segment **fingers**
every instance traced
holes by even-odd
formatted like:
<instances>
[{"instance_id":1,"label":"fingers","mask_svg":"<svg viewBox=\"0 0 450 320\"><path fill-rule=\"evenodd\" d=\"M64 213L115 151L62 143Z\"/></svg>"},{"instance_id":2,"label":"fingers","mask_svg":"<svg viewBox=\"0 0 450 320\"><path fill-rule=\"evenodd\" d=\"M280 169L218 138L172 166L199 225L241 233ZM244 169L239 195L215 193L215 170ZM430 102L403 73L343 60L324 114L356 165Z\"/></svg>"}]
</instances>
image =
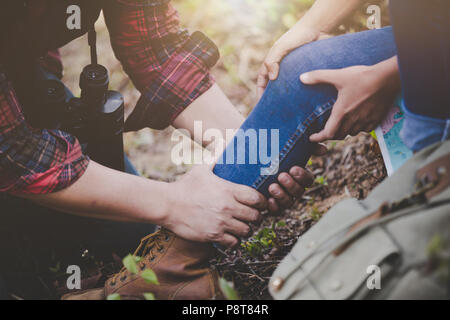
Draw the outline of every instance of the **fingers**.
<instances>
[{"instance_id":1,"label":"fingers","mask_svg":"<svg viewBox=\"0 0 450 320\"><path fill-rule=\"evenodd\" d=\"M259 99L263 95L264 91L267 86L269 80L268 77L268 71L265 64L263 64L260 69L259 74L257 80L257 85L258 95Z\"/></svg>"},{"instance_id":2,"label":"fingers","mask_svg":"<svg viewBox=\"0 0 450 320\"><path fill-rule=\"evenodd\" d=\"M268 210L273 213L278 212L280 209L278 205L278 204L274 198L269 198L268 201Z\"/></svg>"},{"instance_id":3,"label":"fingers","mask_svg":"<svg viewBox=\"0 0 450 320\"><path fill-rule=\"evenodd\" d=\"M269 52L264 62L265 67L267 68L269 79L273 81L277 79L279 72L279 64L285 56L286 52L282 50L280 45L275 44Z\"/></svg>"},{"instance_id":4,"label":"fingers","mask_svg":"<svg viewBox=\"0 0 450 320\"><path fill-rule=\"evenodd\" d=\"M338 82L337 78L340 72L340 70L317 70L305 73L300 76L300 79L304 84L309 85L313 85L322 83L326 83L334 85Z\"/></svg>"},{"instance_id":5,"label":"fingers","mask_svg":"<svg viewBox=\"0 0 450 320\"><path fill-rule=\"evenodd\" d=\"M309 187L313 184L314 180L314 175L310 172L309 171L297 166L295 166L291 168L289 172L291 175L296 181L299 184L304 188Z\"/></svg>"},{"instance_id":6,"label":"fingers","mask_svg":"<svg viewBox=\"0 0 450 320\"><path fill-rule=\"evenodd\" d=\"M326 124L323 130L318 133L314 134L310 136L310 141L317 143L322 142L336 138L336 135L340 128L340 124L341 124L343 119L343 115L340 110L340 101L338 97L338 100L333 108L331 115Z\"/></svg>"},{"instance_id":7,"label":"fingers","mask_svg":"<svg viewBox=\"0 0 450 320\"><path fill-rule=\"evenodd\" d=\"M251 234L251 230L250 226L245 223L242 222L235 219L231 219L227 222L227 226L225 229L226 233L228 233L233 235L239 238L243 237L247 237Z\"/></svg>"},{"instance_id":8,"label":"fingers","mask_svg":"<svg viewBox=\"0 0 450 320\"><path fill-rule=\"evenodd\" d=\"M235 247L239 244L239 240L235 237L230 234L225 233L220 241L216 241L220 244L225 247L227 247L231 248Z\"/></svg>"},{"instance_id":9,"label":"fingers","mask_svg":"<svg viewBox=\"0 0 450 320\"><path fill-rule=\"evenodd\" d=\"M264 62L263 66L261 67L259 75L257 79L257 81L258 97L262 97L263 93L266 88L269 81L269 80L273 81L277 79L279 72L280 67L278 63L270 63Z\"/></svg>"},{"instance_id":10,"label":"fingers","mask_svg":"<svg viewBox=\"0 0 450 320\"><path fill-rule=\"evenodd\" d=\"M280 63L283 58L285 54L279 48L276 44L269 52L260 70L259 75L257 79L258 95L260 97L263 95L264 91L268 84L269 80L273 81L277 79L279 74L280 68Z\"/></svg>"},{"instance_id":11,"label":"fingers","mask_svg":"<svg viewBox=\"0 0 450 320\"><path fill-rule=\"evenodd\" d=\"M263 210L267 209L268 204L266 198L260 193L254 189L246 186L240 185L233 185L234 190L233 191L234 196L235 200L242 204L262 211Z\"/></svg>"},{"instance_id":12,"label":"fingers","mask_svg":"<svg viewBox=\"0 0 450 320\"><path fill-rule=\"evenodd\" d=\"M278 178L278 180L280 184L287 192L290 196L295 197L301 197L304 192L304 188L289 174L285 173L281 173Z\"/></svg>"},{"instance_id":13,"label":"fingers","mask_svg":"<svg viewBox=\"0 0 450 320\"><path fill-rule=\"evenodd\" d=\"M242 206L238 206L236 210L235 209L232 215L235 219L242 221L251 223L260 221L261 217L260 213L257 209L253 209L243 205Z\"/></svg>"},{"instance_id":14,"label":"fingers","mask_svg":"<svg viewBox=\"0 0 450 320\"><path fill-rule=\"evenodd\" d=\"M292 205L293 203L292 198L282 189L280 185L276 184L273 184L269 186L269 192L272 197L276 199L276 200L280 205L284 207L288 207Z\"/></svg>"},{"instance_id":15,"label":"fingers","mask_svg":"<svg viewBox=\"0 0 450 320\"><path fill-rule=\"evenodd\" d=\"M269 192L271 196L268 200L268 208L270 212L276 212L280 210L280 206L285 207L292 206L293 202L293 198L298 198L302 196L305 190L304 188L313 185L314 177L311 173L304 169L298 166L295 166L290 169L289 173L281 173L278 178L279 185L275 183L269 186Z\"/></svg>"},{"instance_id":16,"label":"fingers","mask_svg":"<svg viewBox=\"0 0 450 320\"><path fill-rule=\"evenodd\" d=\"M276 80L278 78L280 66L279 68L279 59L277 62L269 63L266 64L266 67L268 70L269 79L272 81Z\"/></svg>"},{"instance_id":17,"label":"fingers","mask_svg":"<svg viewBox=\"0 0 450 320\"><path fill-rule=\"evenodd\" d=\"M323 156L327 154L328 150L327 146L323 144L319 143L317 143L314 148L313 153L313 155L318 156Z\"/></svg>"}]
</instances>

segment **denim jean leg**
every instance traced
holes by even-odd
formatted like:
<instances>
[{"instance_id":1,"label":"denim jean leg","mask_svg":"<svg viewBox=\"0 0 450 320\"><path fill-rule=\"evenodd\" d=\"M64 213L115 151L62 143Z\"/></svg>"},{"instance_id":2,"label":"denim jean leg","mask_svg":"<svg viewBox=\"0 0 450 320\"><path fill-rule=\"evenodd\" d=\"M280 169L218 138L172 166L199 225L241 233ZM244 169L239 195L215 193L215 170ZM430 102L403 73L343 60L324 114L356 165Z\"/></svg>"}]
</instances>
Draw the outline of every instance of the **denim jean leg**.
<instances>
[{"instance_id":1,"label":"denim jean leg","mask_svg":"<svg viewBox=\"0 0 450 320\"><path fill-rule=\"evenodd\" d=\"M275 182L279 173L286 172L294 165L305 166L312 153L314 145L308 141L310 135L321 130L325 125L337 96L337 91L333 86L327 85L306 86L298 79L301 74L310 71L320 69L338 69L358 65L373 65L396 55L396 49L391 28L378 29L354 34L349 34L311 43L297 49L288 55L281 64L279 78L275 81L269 82L267 89L259 102L227 148L214 169L214 173L223 179L236 183L251 186L268 197L268 187ZM269 154L272 159L268 163L261 155ZM275 138L272 142L272 136L278 136L278 144ZM275 143L274 153L270 154ZM255 161L255 152L258 156ZM268 168L274 169L265 171Z\"/></svg>"}]
</instances>

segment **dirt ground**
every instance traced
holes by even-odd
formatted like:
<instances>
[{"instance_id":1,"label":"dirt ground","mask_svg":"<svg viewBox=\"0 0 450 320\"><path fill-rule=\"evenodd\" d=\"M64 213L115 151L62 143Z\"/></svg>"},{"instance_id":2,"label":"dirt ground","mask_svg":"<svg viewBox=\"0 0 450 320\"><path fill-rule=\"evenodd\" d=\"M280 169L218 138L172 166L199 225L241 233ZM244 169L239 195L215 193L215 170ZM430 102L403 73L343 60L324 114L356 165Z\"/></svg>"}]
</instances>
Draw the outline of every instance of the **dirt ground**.
<instances>
[{"instance_id":1,"label":"dirt ground","mask_svg":"<svg viewBox=\"0 0 450 320\"><path fill-rule=\"evenodd\" d=\"M315 183L292 207L283 211L277 216L267 216L261 225L254 226L254 235L249 239L243 239L244 246L237 250L221 252L221 257L214 262L221 274L228 280L233 282L241 299L257 300L262 299L271 299L268 290L268 284L270 277L278 264L296 243L297 239L317 222L334 204L347 197L362 199L386 177L386 170L379 149L378 144L369 134L360 134L359 136L348 138L344 141L329 143L329 153L320 157L313 157L308 165L308 169L316 175ZM272 240L271 244L265 246L266 240ZM254 250L255 246L261 250Z\"/></svg>"}]
</instances>

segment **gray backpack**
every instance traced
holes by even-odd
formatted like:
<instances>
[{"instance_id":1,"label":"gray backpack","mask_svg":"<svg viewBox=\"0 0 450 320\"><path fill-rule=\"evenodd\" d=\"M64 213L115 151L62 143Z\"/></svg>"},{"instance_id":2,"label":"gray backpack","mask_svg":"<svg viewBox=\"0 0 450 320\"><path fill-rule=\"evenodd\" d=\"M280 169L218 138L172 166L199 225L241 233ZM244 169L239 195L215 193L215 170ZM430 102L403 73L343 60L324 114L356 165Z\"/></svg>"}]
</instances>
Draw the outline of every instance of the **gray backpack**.
<instances>
[{"instance_id":1,"label":"gray backpack","mask_svg":"<svg viewBox=\"0 0 450 320\"><path fill-rule=\"evenodd\" d=\"M417 154L393 175L376 188L365 200L347 199L334 206L319 222L300 238L290 253L285 257L272 276L269 286L270 292L275 299L416 299L450 299L450 140L428 148Z\"/></svg>"}]
</instances>

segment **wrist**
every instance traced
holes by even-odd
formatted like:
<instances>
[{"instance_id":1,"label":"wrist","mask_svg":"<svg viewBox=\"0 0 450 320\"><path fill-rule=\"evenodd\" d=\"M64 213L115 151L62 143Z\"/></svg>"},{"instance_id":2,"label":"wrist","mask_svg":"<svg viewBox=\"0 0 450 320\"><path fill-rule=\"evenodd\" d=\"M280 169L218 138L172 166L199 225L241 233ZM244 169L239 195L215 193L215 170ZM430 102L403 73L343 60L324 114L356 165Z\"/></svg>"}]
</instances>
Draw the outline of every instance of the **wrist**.
<instances>
[{"instance_id":1,"label":"wrist","mask_svg":"<svg viewBox=\"0 0 450 320\"><path fill-rule=\"evenodd\" d=\"M384 61L383 61L375 65L369 67L368 70L378 81L382 86L386 85L393 86L394 89L400 88L400 81L398 64L396 56L392 58Z\"/></svg>"},{"instance_id":2,"label":"wrist","mask_svg":"<svg viewBox=\"0 0 450 320\"><path fill-rule=\"evenodd\" d=\"M317 41L322 33L320 28L316 26L308 24L302 20L301 20L288 32L290 32L299 39L302 39L302 42L306 42L304 43L310 42Z\"/></svg>"},{"instance_id":3,"label":"wrist","mask_svg":"<svg viewBox=\"0 0 450 320\"><path fill-rule=\"evenodd\" d=\"M153 223L162 226L166 226L169 222L174 211L174 208L176 204L176 198L171 195L174 195L173 187L173 183L159 182L158 191L158 196L157 196L160 200L156 206L155 210L155 214L153 218Z\"/></svg>"}]
</instances>

